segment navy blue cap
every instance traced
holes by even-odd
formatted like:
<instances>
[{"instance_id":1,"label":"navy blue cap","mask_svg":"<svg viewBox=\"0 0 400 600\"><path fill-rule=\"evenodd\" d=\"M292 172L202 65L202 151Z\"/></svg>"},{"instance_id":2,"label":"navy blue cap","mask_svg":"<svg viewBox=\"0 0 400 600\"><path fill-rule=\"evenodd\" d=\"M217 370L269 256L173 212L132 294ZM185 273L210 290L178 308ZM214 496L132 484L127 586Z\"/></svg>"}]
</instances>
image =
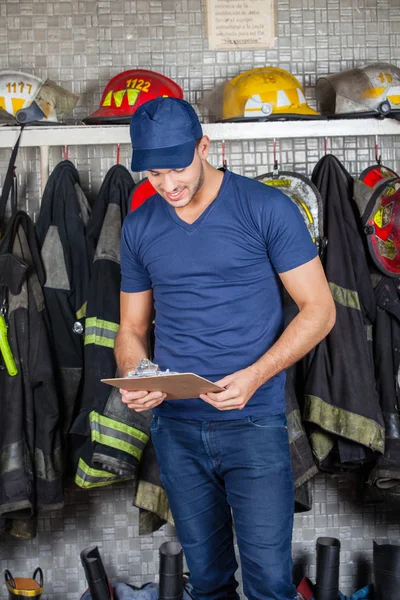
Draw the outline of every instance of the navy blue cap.
<instances>
[{"instance_id":1,"label":"navy blue cap","mask_svg":"<svg viewBox=\"0 0 400 600\"><path fill-rule=\"evenodd\" d=\"M163 169L178 169L187 167L193 162L196 140L203 136L202 128L196 113L192 106L187 102L177 98L159 97L141 105L133 115L130 124L130 132L133 152L131 167L132 171L141 171Z\"/></svg>"}]
</instances>

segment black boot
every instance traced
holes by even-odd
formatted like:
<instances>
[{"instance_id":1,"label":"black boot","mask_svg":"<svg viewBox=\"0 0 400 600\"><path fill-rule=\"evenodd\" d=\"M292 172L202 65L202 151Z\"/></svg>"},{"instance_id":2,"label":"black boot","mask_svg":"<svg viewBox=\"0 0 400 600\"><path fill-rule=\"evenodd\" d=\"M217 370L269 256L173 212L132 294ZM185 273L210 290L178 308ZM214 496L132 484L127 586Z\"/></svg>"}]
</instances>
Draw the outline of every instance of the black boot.
<instances>
[{"instance_id":1,"label":"black boot","mask_svg":"<svg viewBox=\"0 0 400 600\"><path fill-rule=\"evenodd\" d=\"M183 551L181 545L177 542L165 542L160 546L159 553L160 562L159 575L160 579L159 590L159 600L181 600L183 595L183 590L184 586L183 579Z\"/></svg>"},{"instance_id":2,"label":"black boot","mask_svg":"<svg viewBox=\"0 0 400 600\"><path fill-rule=\"evenodd\" d=\"M373 560L374 582L374 600L398 600L400 593L400 546L387 544L377 544L374 540L373 545Z\"/></svg>"},{"instance_id":3,"label":"black boot","mask_svg":"<svg viewBox=\"0 0 400 600\"><path fill-rule=\"evenodd\" d=\"M84 568L86 577L92 600L113 600L113 592L112 587L107 577L99 552L98 547L84 549L80 555L82 564Z\"/></svg>"},{"instance_id":4,"label":"black boot","mask_svg":"<svg viewBox=\"0 0 400 600\"><path fill-rule=\"evenodd\" d=\"M321 537L317 539L317 568L315 594L315 600L337 600L339 589L339 576L340 554L340 541L335 538Z\"/></svg>"}]
</instances>

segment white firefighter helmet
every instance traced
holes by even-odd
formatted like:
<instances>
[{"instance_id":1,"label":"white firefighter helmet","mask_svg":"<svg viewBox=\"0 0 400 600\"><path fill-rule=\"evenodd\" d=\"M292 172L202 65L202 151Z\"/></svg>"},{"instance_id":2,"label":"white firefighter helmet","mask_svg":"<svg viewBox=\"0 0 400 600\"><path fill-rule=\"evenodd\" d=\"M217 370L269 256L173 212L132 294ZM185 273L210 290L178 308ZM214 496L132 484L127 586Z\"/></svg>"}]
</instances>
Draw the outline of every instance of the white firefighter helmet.
<instances>
[{"instance_id":1,"label":"white firefighter helmet","mask_svg":"<svg viewBox=\"0 0 400 600\"><path fill-rule=\"evenodd\" d=\"M23 124L34 122L58 122L58 116L71 112L77 103L78 97L49 80L45 82L33 75L17 71L0 71L0 108L15 118L18 123Z\"/></svg>"},{"instance_id":2,"label":"white firefighter helmet","mask_svg":"<svg viewBox=\"0 0 400 600\"><path fill-rule=\"evenodd\" d=\"M375 63L369 65L330 75L319 78L316 84L316 98L321 113L327 116L349 117L354 116L384 116L400 118L400 68L388 63Z\"/></svg>"},{"instance_id":3,"label":"white firefighter helmet","mask_svg":"<svg viewBox=\"0 0 400 600\"><path fill-rule=\"evenodd\" d=\"M301 174L287 171L279 171L278 173L270 172L254 178L271 187L277 188L288 196L298 208L305 222L311 237L319 250L322 251L324 246L322 209L322 199L319 191L313 183L308 178Z\"/></svg>"}]
</instances>

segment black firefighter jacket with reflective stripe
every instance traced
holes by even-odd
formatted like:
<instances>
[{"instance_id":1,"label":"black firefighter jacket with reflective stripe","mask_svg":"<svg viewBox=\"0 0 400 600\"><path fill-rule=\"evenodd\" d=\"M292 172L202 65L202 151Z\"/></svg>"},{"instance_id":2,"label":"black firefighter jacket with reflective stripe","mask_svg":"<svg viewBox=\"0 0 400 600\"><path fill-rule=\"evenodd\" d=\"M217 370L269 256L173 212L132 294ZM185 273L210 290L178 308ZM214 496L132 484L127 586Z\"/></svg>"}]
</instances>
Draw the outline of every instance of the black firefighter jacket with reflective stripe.
<instances>
[{"instance_id":1,"label":"black firefighter jacket with reflective stripe","mask_svg":"<svg viewBox=\"0 0 400 600\"><path fill-rule=\"evenodd\" d=\"M53 363L43 291L44 276L32 222L25 213L19 212L12 220L0 246L0 256L3 261L8 256L8 268L2 277L0 290L8 305L8 339L18 370L18 375L11 377L4 368L0 370L0 470L0 516L14 519L27 518L39 511L59 509L63 504L63 495L61 453L61 437L59 427L59 403L56 390Z\"/></svg>"},{"instance_id":2,"label":"black firefighter jacket with reflective stripe","mask_svg":"<svg viewBox=\"0 0 400 600\"><path fill-rule=\"evenodd\" d=\"M74 442L80 437L84 444L80 450L75 482L82 487L96 487L109 484L121 479L135 477L136 468L148 439L148 419L123 405L119 391L101 382L102 378L114 377L117 369L114 353L114 344L120 321L120 257L119 252L122 223L128 211L128 203L134 184L131 176L125 167L117 164L108 172L102 185L87 226L87 239L89 255L92 259L90 284L88 290L86 319L84 339L84 391L79 415L73 424Z\"/></svg>"},{"instance_id":3,"label":"black firefighter jacket with reflective stripe","mask_svg":"<svg viewBox=\"0 0 400 600\"><path fill-rule=\"evenodd\" d=\"M375 383L371 326L375 319L376 311L375 299L364 248L353 203L353 180L335 156L328 155L321 159L314 169L312 180L320 191L323 200L324 232L328 240L323 260L325 271L336 306L336 323L326 338L319 344L311 355L305 386L305 396L304 419L312 425L311 445L321 467L334 468L337 463L341 465L359 463L374 457L374 451L382 453L384 449L384 424Z\"/></svg>"},{"instance_id":4,"label":"black firefighter jacket with reflective stripe","mask_svg":"<svg viewBox=\"0 0 400 600\"><path fill-rule=\"evenodd\" d=\"M372 499L384 501L395 506L400 506L400 382L399 378L400 360L400 282L398 278L381 277L375 289L377 308L377 316L374 328L374 350L377 385L385 424L385 454L379 457L374 467L369 475L368 482L373 487L367 490Z\"/></svg>"},{"instance_id":5,"label":"black firefighter jacket with reflective stripe","mask_svg":"<svg viewBox=\"0 0 400 600\"><path fill-rule=\"evenodd\" d=\"M74 325L77 321L84 325L84 320L90 269L86 240L86 224L89 216L90 208L80 186L78 171L70 161L63 161L56 166L49 178L44 192L36 228L46 275L46 282L44 287L46 303L49 314L56 359L60 370L59 374L62 385L63 399L61 409L64 434L69 430L80 391L83 363L83 331L74 333Z\"/></svg>"}]
</instances>

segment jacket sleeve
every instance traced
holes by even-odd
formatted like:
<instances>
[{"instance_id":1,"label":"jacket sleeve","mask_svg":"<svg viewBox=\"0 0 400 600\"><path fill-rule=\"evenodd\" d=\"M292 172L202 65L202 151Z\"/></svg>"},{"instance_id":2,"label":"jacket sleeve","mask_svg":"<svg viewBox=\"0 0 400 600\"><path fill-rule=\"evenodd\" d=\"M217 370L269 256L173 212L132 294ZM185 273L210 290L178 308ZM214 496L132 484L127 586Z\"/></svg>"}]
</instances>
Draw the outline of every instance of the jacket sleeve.
<instances>
[{"instance_id":1,"label":"jacket sleeve","mask_svg":"<svg viewBox=\"0 0 400 600\"><path fill-rule=\"evenodd\" d=\"M32 349L31 357L32 363L32 387L35 421L34 467L35 471L36 497L38 511L47 511L61 508L64 504L63 491L63 467L61 437L59 418L59 402L47 329L39 311L35 323L36 335L30 339L35 339L35 345Z\"/></svg>"}]
</instances>

